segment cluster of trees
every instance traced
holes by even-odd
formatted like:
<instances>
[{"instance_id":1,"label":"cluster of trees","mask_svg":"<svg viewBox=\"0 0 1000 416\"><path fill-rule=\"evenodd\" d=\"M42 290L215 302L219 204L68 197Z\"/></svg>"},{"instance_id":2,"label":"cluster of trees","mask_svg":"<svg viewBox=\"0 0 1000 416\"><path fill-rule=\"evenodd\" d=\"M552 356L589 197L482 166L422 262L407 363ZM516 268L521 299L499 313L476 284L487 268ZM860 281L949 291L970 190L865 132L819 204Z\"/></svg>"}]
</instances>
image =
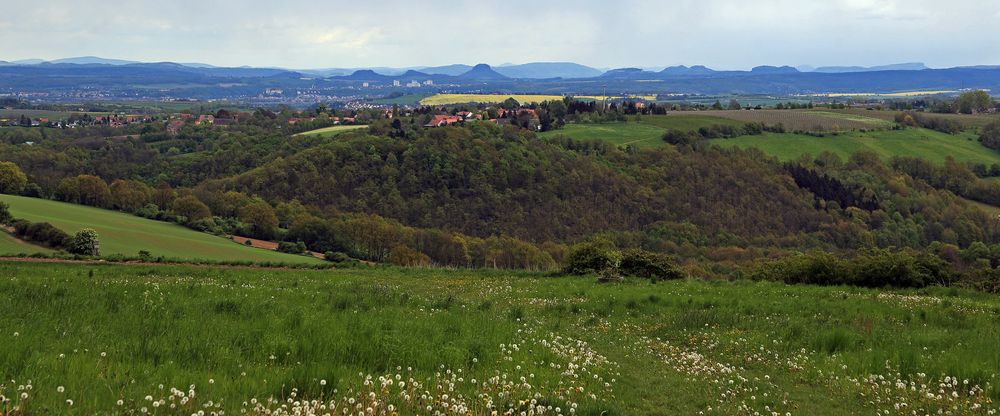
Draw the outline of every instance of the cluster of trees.
<instances>
[{"instance_id":1,"label":"cluster of trees","mask_svg":"<svg viewBox=\"0 0 1000 416\"><path fill-rule=\"evenodd\" d=\"M959 121L942 117L936 117L919 112L909 111L896 114L894 118L897 123L902 126L916 127L920 127L938 131L949 134L956 134L964 131L964 126Z\"/></svg>"},{"instance_id":2,"label":"cluster of trees","mask_svg":"<svg viewBox=\"0 0 1000 416\"><path fill-rule=\"evenodd\" d=\"M994 121L981 128L979 139L980 143L989 148L1000 151L1000 121ZM998 175L990 175L994 177Z\"/></svg>"},{"instance_id":3,"label":"cluster of trees","mask_svg":"<svg viewBox=\"0 0 1000 416\"><path fill-rule=\"evenodd\" d=\"M773 125L768 125L764 123L747 123L742 126L737 126L717 124L701 127L693 131L685 131L674 129L668 130L662 137L665 142L676 145L689 145L703 139L730 138L752 135L760 135L766 132L781 133L785 132L784 126L780 123Z\"/></svg>"},{"instance_id":4,"label":"cluster of trees","mask_svg":"<svg viewBox=\"0 0 1000 416\"><path fill-rule=\"evenodd\" d=\"M956 195L980 202L995 206L1000 206L1000 182L994 180L982 179L968 164L956 161L949 156L943 165L939 166L922 159L911 157L897 157L892 159L891 163L894 168L924 182L933 187L949 191Z\"/></svg>"},{"instance_id":5,"label":"cluster of trees","mask_svg":"<svg viewBox=\"0 0 1000 416\"><path fill-rule=\"evenodd\" d=\"M879 208L877 197L872 191L862 186L846 186L840 180L818 172L795 163L786 163L785 168L791 175L797 185L812 192L818 198L825 201L836 202L838 208L856 207L868 211L873 211Z\"/></svg>"},{"instance_id":6,"label":"cluster of trees","mask_svg":"<svg viewBox=\"0 0 1000 416\"><path fill-rule=\"evenodd\" d=\"M680 270L669 256L659 253L654 253L640 249L619 250L611 240L596 238L572 246L568 251L561 269L563 273L568 274L581 275L595 273L599 274L604 278L618 278L626 276L645 278L654 282L659 281L681 279L687 276Z\"/></svg>"},{"instance_id":7,"label":"cluster of trees","mask_svg":"<svg viewBox=\"0 0 1000 416\"><path fill-rule=\"evenodd\" d=\"M876 288L888 287L901 288L920 288L932 285L949 285L955 281L956 276L944 261L938 257L925 252L910 250L891 250L879 249L865 252L853 257L846 257L824 252L815 252L758 263L748 271L749 278L760 280L780 281L788 284L849 285Z\"/></svg>"},{"instance_id":8,"label":"cluster of trees","mask_svg":"<svg viewBox=\"0 0 1000 416\"><path fill-rule=\"evenodd\" d=\"M409 265L552 269L565 262L569 246L597 235L621 248L733 263L794 250L887 247L927 248L936 243L967 250L978 242L991 246L1000 242L998 226L991 216L954 195L1000 204L1000 188L978 178L976 168L952 162L943 166L900 159L886 165L877 155L861 152L845 160L831 153L796 160L793 169L757 150L723 149L701 139L776 130L779 126L708 127L702 132L672 133L674 146L642 150L622 149L604 142L559 138L540 141L532 130L483 123L424 130L418 116L373 121L368 129L341 135L334 141L288 136L287 125L269 124L266 114L259 126L250 121L224 129L188 129L168 138L159 130L135 130L131 138L95 139L101 128L58 131L44 138L37 129L28 133L0 133L0 159L12 162L0 164L0 186L8 192L48 197L182 223L195 229L285 242L288 250L330 253L330 258L350 258ZM591 104L563 100L569 118L574 108L593 108ZM562 111L550 101L546 111Z\"/></svg>"}]
</instances>

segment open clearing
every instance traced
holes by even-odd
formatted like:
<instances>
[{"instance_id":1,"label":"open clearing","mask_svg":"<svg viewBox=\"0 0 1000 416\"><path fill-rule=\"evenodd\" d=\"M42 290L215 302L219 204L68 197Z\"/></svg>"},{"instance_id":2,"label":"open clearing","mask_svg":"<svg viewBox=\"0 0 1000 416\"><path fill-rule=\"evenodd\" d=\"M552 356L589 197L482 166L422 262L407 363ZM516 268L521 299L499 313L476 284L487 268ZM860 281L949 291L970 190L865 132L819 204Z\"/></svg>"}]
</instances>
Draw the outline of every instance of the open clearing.
<instances>
[{"instance_id":1,"label":"open clearing","mask_svg":"<svg viewBox=\"0 0 1000 416\"><path fill-rule=\"evenodd\" d=\"M901 403L922 415L953 408L953 414L987 414L998 397L1000 303L995 296L944 289L900 291L792 286L771 283L679 281L656 284L641 281L601 286L594 277L559 278L516 272L375 268L314 271L217 269L176 266L148 266L0 263L0 363L4 379L0 393L19 401L18 385L32 384L26 404L29 413L127 414L175 405L180 415L210 408L232 414L249 412L251 400L271 409L291 401L317 399L337 410L372 407L373 414L429 414L447 407L459 414L489 415L492 409L526 411L535 403L553 407L543 414L610 415L666 414L787 414L801 415L904 414L894 410Z\"/></svg>"},{"instance_id":2,"label":"open clearing","mask_svg":"<svg viewBox=\"0 0 1000 416\"><path fill-rule=\"evenodd\" d=\"M99 233L102 255L118 254L128 256L136 256L140 250L146 250L154 256L163 256L167 258L198 260L270 262L303 263L318 263L322 260L304 256L299 256L242 246L228 239L194 231L175 224L151 220L114 211L41 199L4 195L0 195L0 200L9 204L11 212L15 218L24 219L34 222L48 222L71 235L83 228L93 228ZM17 254L22 250L6 254Z\"/></svg>"},{"instance_id":3,"label":"open clearing","mask_svg":"<svg viewBox=\"0 0 1000 416\"><path fill-rule=\"evenodd\" d=\"M338 125L309 131L296 134L298 136L313 136L321 138L331 138L346 132L367 128L367 125Z\"/></svg>"},{"instance_id":4,"label":"open clearing","mask_svg":"<svg viewBox=\"0 0 1000 416\"><path fill-rule=\"evenodd\" d=\"M960 161L990 165L1000 162L1000 153L992 150L981 145L972 134L950 135L926 129L911 128L903 130L881 131L865 133L857 132L847 132L835 136L817 137L805 135L768 133L760 136L746 136L729 139L716 139L711 142L723 146L756 147L783 160L791 160L807 153L814 157L825 150L840 155L844 160L852 154L861 150L873 151L885 160L895 156L910 156L919 157L937 163L943 163L947 156L951 156Z\"/></svg>"}]
</instances>

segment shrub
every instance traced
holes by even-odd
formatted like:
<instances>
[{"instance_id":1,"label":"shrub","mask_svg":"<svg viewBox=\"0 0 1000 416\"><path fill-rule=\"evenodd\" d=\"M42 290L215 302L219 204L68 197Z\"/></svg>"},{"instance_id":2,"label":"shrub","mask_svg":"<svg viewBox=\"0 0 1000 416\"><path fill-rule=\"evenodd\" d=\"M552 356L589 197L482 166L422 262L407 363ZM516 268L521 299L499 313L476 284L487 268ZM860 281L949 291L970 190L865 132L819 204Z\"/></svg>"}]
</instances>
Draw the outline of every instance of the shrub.
<instances>
[{"instance_id":1,"label":"shrub","mask_svg":"<svg viewBox=\"0 0 1000 416\"><path fill-rule=\"evenodd\" d=\"M430 265L431 259L425 254L404 245L396 245L391 249L387 260L394 265L411 267L414 266L425 266Z\"/></svg>"},{"instance_id":2,"label":"shrub","mask_svg":"<svg viewBox=\"0 0 1000 416\"><path fill-rule=\"evenodd\" d=\"M671 280L684 278L684 274L673 265L669 257L664 254L650 252L638 249L631 249L623 252L618 270L624 275L640 277L651 279L652 281Z\"/></svg>"},{"instance_id":3,"label":"shrub","mask_svg":"<svg viewBox=\"0 0 1000 416\"><path fill-rule=\"evenodd\" d=\"M9 211L9 205L3 202L0 202L0 224L8 224L13 223L14 219L12 215Z\"/></svg>"},{"instance_id":4,"label":"shrub","mask_svg":"<svg viewBox=\"0 0 1000 416\"><path fill-rule=\"evenodd\" d=\"M281 241L283 242L279 242L278 249L276 249L280 252L292 254L304 254L307 250L306 245L301 241L293 243L291 242Z\"/></svg>"},{"instance_id":5,"label":"shrub","mask_svg":"<svg viewBox=\"0 0 1000 416\"><path fill-rule=\"evenodd\" d=\"M617 250L613 244L605 240L596 240L578 244L571 247L569 252L566 257L562 273L580 275L599 272L610 269L617 269L621 261L621 253Z\"/></svg>"},{"instance_id":6,"label":"shrub","mask_svg":"<svg viewBox=\"0 0 1000 416\"><path fill-rule=\"evenodd\" d=\"M15 234L26 240L38 243L56 249L64 249L70 246L72 239L68 234L48 223L33 223L23 220L17 220L12 224L15 230Z\"/></svg>"},{"instance_id":7,"label":"shrub","mask_svg":"<svg viewBox=\"0 0 1000 416\"><path fill-rule=\"evenodd\" d=\"M932 285L948 285L954 281L955 277L948 269L947 263L933 255L906 250L902 251L876 250L864 254L846 259L827 253L817 252L775 260L757 266L751 273L751 277L757 280L766 280L779 281L790 284L847 285L875 288L885 287L906 288L920 288Z\"/></svg>"},{"instance_id":8,"label":"shrub","mask_svg":"<svg viewBox=\"0 0 1000 416\"><path fill-rule=\"evenodd\" d=\"M329 251L324 254L324 259L331 262L336 263L343 263L348 262L352 260L348 255L342 252L337 252Z\"/></svg>"},{"instance_id":9,"label":"shrub","mask_svg":"<svg viewBox=\"0 0 1000 416\"><path fill-rule=\"evenodd\" d=\"M99 237L96 231L92 229L83 229L77 233L72 239L68 249L70 253L88 256L100 256L100 248Z\"/></svg>"}]
</instances>

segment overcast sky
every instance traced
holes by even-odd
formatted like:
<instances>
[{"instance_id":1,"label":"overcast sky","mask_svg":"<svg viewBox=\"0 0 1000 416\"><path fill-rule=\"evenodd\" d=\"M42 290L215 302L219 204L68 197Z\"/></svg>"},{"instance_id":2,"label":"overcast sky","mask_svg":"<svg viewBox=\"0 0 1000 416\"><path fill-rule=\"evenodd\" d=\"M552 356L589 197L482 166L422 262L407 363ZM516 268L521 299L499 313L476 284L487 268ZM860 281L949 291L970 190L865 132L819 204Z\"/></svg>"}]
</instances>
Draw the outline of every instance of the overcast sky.
<instances>
[{"instance_id":1,"label":"overcast sky","mask_svg":"<svg viewBox=\"0 0 1000 416\"><path fill-rule=\"evenodd\" d=\"M383 0L378 2L327 0L298 1L132 0L125 2L77 0L0 0L0 60L49 59L87 55L145 61L199 62L229 66L243 65L306 68L385 66L426 66L459 63L520 63L536 61L572 61L597 67L648 67L703 64L718 69L744 69L759 65L875 65L902 62L923 62L933 67L1000 63L1000 45L994 32L1000 27L1000 0L971 0L598 0L492 1Z\"/></svg>"}]
</instances>

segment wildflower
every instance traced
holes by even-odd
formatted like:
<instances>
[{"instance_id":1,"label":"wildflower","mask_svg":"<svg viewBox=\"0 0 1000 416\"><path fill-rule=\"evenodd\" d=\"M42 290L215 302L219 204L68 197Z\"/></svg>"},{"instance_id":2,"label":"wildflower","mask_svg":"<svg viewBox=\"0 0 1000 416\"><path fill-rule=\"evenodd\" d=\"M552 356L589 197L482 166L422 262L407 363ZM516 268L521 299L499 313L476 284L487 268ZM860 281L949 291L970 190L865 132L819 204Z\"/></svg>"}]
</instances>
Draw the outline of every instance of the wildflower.
<instances>
[{"instance_id":1,"label":"wildflower","mask_svg":"<svg viewBox=\"0 0 1000 416\"><path fill-rule=\"evenodd\" d=\"M327 380L323 379L319 381L321 386L325 386L327 382L325 381Z\"/></svg>"},{"instance_id":2,"label":"wildflower","mask_svg":"<svg viewBox=\"0 0 1000 416\"><path fill-rule=\"evenodd\" d=\"M65 391L64 387L62 386L58 386L57 388L57 392L62 393Z\"/></svg>"},{"instance_id":3,"label":"wildflower","mask_svg":"<svg viewBox=\"0 0 1000 416\"><path fill-rule=\"evenodd\" d=\"M72 399L67 399L66 402L68 406L73 406L74 403Z\"/></svg>"}]
</instances>

